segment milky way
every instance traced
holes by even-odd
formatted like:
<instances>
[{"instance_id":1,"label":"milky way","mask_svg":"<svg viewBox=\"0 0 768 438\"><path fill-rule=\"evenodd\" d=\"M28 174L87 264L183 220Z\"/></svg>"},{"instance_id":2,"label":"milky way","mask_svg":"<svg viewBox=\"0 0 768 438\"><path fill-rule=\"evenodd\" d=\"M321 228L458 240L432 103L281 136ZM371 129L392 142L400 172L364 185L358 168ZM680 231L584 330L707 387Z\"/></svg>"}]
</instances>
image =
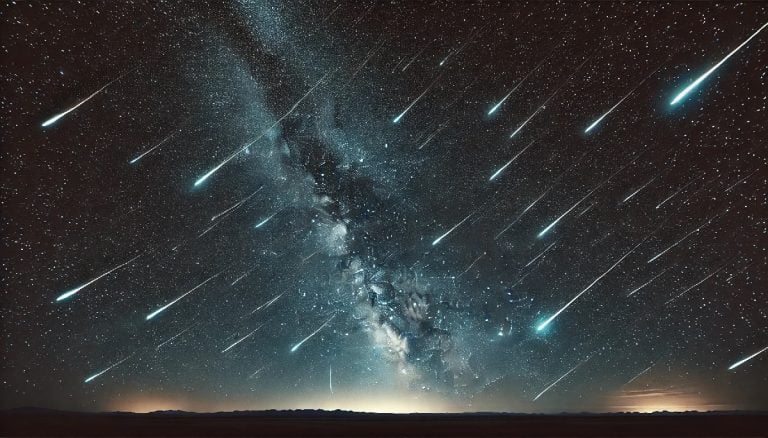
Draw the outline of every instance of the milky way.
<instances>
[{"instance_id":1,"label":"milky way","mask_svg":"<svg viewBox=\"0 0 768 438\"><path fill-rule=\"evenodd\" d=\"M763 3L513 3L505 6L471 2L266 2L84 5L28 2L6 6L4 32L3 191L4 257L2 405L94 410L326 408L431 411L497 410L522 412L717 409L768 409L768 298L766 267L768 35L768 9Z\"/></svg>"}]
</instances>

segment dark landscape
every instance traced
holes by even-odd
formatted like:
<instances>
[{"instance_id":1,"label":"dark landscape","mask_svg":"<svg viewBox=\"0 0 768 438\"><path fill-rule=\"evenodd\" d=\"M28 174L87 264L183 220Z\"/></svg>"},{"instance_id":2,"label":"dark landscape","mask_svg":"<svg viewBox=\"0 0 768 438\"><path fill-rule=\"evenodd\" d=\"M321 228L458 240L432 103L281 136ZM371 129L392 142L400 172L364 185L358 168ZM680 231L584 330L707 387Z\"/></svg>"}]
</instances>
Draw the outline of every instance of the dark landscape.
<instances>
[{"instance_id":1,"label":"dark landscape","mask_svg":"<svg viewBox=\"0 0 768 438\"><path fill-rule=\"evenodd\" d=\"M281 411L243 411L212 413L194 413L179 411L162 411L143 414L118 412L102 413L81 413L31 408L21 408L2 411L2 436L678 436L765 436L768 416L765 412L654 413L576 414L544 415L481 413L451 414L382 414L311 410Z\"/></svg>"}]
</instances>

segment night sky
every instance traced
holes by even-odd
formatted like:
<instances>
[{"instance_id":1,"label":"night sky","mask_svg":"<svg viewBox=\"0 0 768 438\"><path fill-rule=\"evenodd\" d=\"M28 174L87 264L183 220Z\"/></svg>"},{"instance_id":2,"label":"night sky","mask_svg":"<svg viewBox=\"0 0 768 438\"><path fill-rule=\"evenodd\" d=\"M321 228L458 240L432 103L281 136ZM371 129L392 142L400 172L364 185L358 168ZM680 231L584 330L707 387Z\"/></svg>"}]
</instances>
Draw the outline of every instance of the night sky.
<instances>
[{"instance_id":1,"label":"night sky","mask_svg":"<svg viewBox=\"0 0 768 438\"><path fill-rule=\"evenodd\" d=\"M768 144L768 4L669 3L293 2L266 0L209 5L186 2L11 2L2 7L2 407L39 406L73 410L221 410L318 408L375 411L512 411L516 412L768 409Z\"/></svg>"}]
</instances>

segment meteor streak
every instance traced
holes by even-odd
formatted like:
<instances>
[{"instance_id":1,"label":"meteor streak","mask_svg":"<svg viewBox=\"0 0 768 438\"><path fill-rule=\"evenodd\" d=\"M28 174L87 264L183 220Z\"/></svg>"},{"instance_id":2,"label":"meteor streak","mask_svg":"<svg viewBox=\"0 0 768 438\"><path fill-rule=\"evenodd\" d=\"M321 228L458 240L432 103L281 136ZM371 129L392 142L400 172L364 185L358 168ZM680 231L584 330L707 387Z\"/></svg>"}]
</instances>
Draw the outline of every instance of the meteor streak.
<instances>
[{"instance_id":1,"label":"meteor streak","mask_svg":"<svg viewBox=\"0 0 768 438\"><path fill-rule=\"evenodd\" d=\"M644 288L655 280L662 275L669 269L665 267L665 269L653 277L649 280L638 287L636 288L627 295L629 297L633 295L639 291Z\"/></svg>"},{"instance_id":2,"label":"meteor streak","mask_svg":"<svg viewBox=\"0 0 768 438\"><path fill-rule=\"evenodd\" d=\"M706 276L701 280L693 285L689 287L679 294L664 303L666 305L670 303L703 283L716 274L722 270L726 265L724 264L717 269L713 271Z\"/></svg>"},{"instance_id":3,"label":"meteor streak","mask_svg":"<svg viewBox=\"0 0 768 438\"><path fill-rule=\"evenodd\" d=\"M229 346L220 352L224 353L231 349L240 343L254 334L261 328L263 327L263 324L258 327L252 331L250 333L239 339Z\"/></svg>"},{"instance_id":4,"label":"meteor streak","mask_svg":"<svg viewBox=\"0 0 768 438\"><path fill-rule=\"evenodd\" d=\"M706 72L676 95L674 99L670 103L670 105L674 105L678 103L682 100L692 91L697 87L709 76L723 64L763 30L768 27L768 23L766 23L762 26L748 38L716 64L708 70Z\"/></svg>"},{"instance_id":5,"label":"meteor streak","mask_svg":"<svg viewBox=\"0 0 768 438\"><path fill-rule=\"evenodd\" d=\"M545 109L548 102L552 100L560 91L563 87L569 83L571 79L583 66L591 57L591 56L585 59L576 69L573 73L571 73L565 81L558 87L555 90L533 113L510 135L510 138L514 137L518 133L540 112Z\"/></svg>"},{"instance_id":6,"label":"meteor streak","mask_svg":"<svg viewBox=\"0 0 768 438\"><path fill-rule=\"evenodd\" d=\"M572 211L579 205L593 194L599 186L592 190L588 193L571 207L546 227L536 236L541 239L545 234L551 230L555 225Z\"/></svg>"},{"instance_id":7,"label":"meteor streak","mask_svg":"<svg viewBox=\"0 0 768 438\"><path fill-rule=\"evenodd\" d=\"M204 285L211 280L222 273L220 272L215 274L196 286L191 289L172 301L151 313L147 315L145 319L149 320L153 318L173 305L188 295Z\"/></svg>"},{"instance_id":8,"label":"meteor streak","mask_svg":"<svg viewBox=\"0 0 768 438\"><path fill-rule=\"evenodd\" d=\"M584 133L587 133L597 126L600 122L619 106L641 86L654 74L661 68L659 67L647 76L639 83L634 87L625 95L613 106L601 116L597 119L585 129Z\"/></svg>"},{"instance_id":9,"label":"meteor streak","mask_svg":"<svg viewBox=\"0 0 768 438\"><path fill-rule=\"evenodd\" d=\"M279 211L278 211L267 217L254 226L254 228L260 228L263 226L279 213Z\"/></svg>"},{"instance_id":10,"label":"meteor streak","mask_svg":"<svg viewBox=\"0 0 768 438\"><path fill-rule=\"evenodd\" d=\"M246 202L250 199L261 190L262 190L263 186L261 186L255 191L246 197L225 210L215 215L210 220L213 221L222 216L236 209Z\"/></svg>"},{"instance_id":11,"label":"meteor streak","mask_svg":"<svg viewBox=\"0 0 768 438\"><path fill-rule=\"evenodd\" d=\"M290 351L294 352L300 348L303 344L314 336L325 327L335 318L336 314L335 314L330 318L317 329L298 343L293 346Z\"/></svg>"},{"instance_id":12,"label":"meteor streak","mask_svg":"<svg viewBox=\"0 0 768 438\"><path fill-rule=\"evenodd\" d=\"M129 161L129 164L134 164L144 157L145 156L153 151L162 145L167 141L173 137L179 132L175 131L169 135L162 140L154 146L149 149L148 149L136 157Z\"/></svg>"},{"instance_id":13,"label":"meteor streak","mask_svg":"<svg viewBox=\"0 0 768 438\"><path fill-rule=\"evenodd\" d=\"M564 379L570 374L578 368L584 363L587 361L585 360L578 364L563 375L548 386L533 399L534 402L558 383Z\"/></svg>"},{"instance_id":14,"label":"meteor streak","mask_svg":"<svg viewBox=\"0 0 768 438\"><path fill-rule=\"evenodd\" d=\"M89 377L84 380L84 383L88 383L92 381L102 375L121 364L133 356L133 354L130 355L117 362L113 364L107 368Z\"/></svg>"},{"instance_id":15,"label":"meteor streak","mask_svg":"<svg viewBox=\"0 0 768 438\"><path fill-rule=\"evenodd\" d=\"M197 326L199 324L193 324L182 331L156 346L156 350L158 350L165 345L171 342L191 329Z\"/></svg>"},{"instance_id":16,"label":"meteor streak","mask_svg":"<svg viewBox=\"0 0 768 438\"><path fill-rule=\"evenodd\" d=\"M435 41L433 40L428 43L412 57L412 59L403 67L401 71L404 72L423 52Z\"/></svg>"},{"instance_id":17,"label":"meteor streak","mask_svg":"<svg viewBox=\"0 0 768 438\"><path fill-rule=\"evenodd\" d=\"M597 283L605 276L621 263L624 259L634 252L648 237L646 237L629 251L624 255L607 270L599 276L591 283L554 314L551 316L538 326L536 330L540 331L547 327L556 317L564 311L574 302L593 287Z\"/></svg>"},{"instance_id":18,"label":"meteor streak","mask_svg":"<svg viewBox=\"0 0 768 438\"><path fill-rule=\"evenodd\" d=\"M263 309L265 309L269 307L282 297L285 293L283 292L266 302L260 305L250 313L252 314Z\"/></svg>"},{"instance_id":19,"label":"meteor streak","mask_svg":"<svg viewBox=\"0 0 768 438\"><path fill-rule=\"evenodd\" d=\"M545 249L525 265L525 267L527 267L534 263L534 262L540 258L558 242L556 241L552 243Z\"/></svg>"},{"instance_id":20,"label":"meteor streak","mask_svg":"<svg viewBox=\"0 0 768 438\"><path fill-rule=\"evenodd\" d=\"M533 140L524 148L515 155L505 164L500 168L490 177L489 181L493 181L496 178L511 164L522 154L531 146L534 144L535 140Z\"/></svg>"},{"instance_id":21,"label":"meteor streak","mask_svg":"<svg viewBox=\"0 0 768 438\"><path fill-rule=\"evenodd\" d=\"M474 213L475 212L471 213L461 221L445 233L433 241L432 246L436 246L442 240L450 234L459 227L471 217Z\"/></svg>"},{"instance_id":22,"label":"meteor streak","mask_svg":"<svg viewBox=\"0 0 768 438\"><path fill-rule=\"evenodd\" d=\"M407 106L403 112L393 119L393 124L397 124L406 113L426 94L436 83L442 76L442 71L426 88L422 93Z\"/></svg>"},{"instance_id":23,"label":"meteor streak","mask_svg":"<svg viewBox=\"0 0 768 438\"><path fill-rule=\"evenodd\" d=\"M62 294L56 298L57 302L64 300L76 294L83 289L115 271L129 264L139 257L141 254L117 266L85 283Z\"/></svg>"},{"instance_id":24,"label":"meteor streak","mask_svg":"<svg viewBox=\"0 0 768 438\"><path fill-rule=\"evenodd\" d=\"M330 394L333 395L333 389L332 370L332 365L329 365L329 384Z\"/></svg>"},{"instance_id":25,"label":"meteor streak","mask_svg":"<svg viewBox=\"0 0 768 438\"><path fill-rule=\"evenodd\" d=\"M626 203L628 201L653 182L657 177L653 177L653 178L636 190L628 196L622 201L622 203Z\"/></svg>"},{"instance_id":26,"label":"meteor streak","mask_svg":"<svg viewBox=\"0 0 768 438\"><path fill-rule=\"evenodd\" d=\"M684 185L682 186L673 193L658 204L655 208L658 209L664 205L667 202L684 190L699 178L695 178L690 181Z\"/></svg>"},{"instance_id":27,"label":"meteor streak","mask_svg":"<svg viewBox=\"0 0 768 438\"><path fill-rule=\"evenodd\" d=\"M81 106L99 94L108 87L115 82L134 70L134 69L121 75L109 82L105 85L97 90L93 93L75 105L64 111L54 116L42 123L41 127L47 127L55 123L60 119Z\"/></svg>"},{"instance_id":28,"label":"meteor streak","mask_svg":"<svg viewBox=\"0 0 768 438\"><path fill-rule=\"evenodd\" d=\"M503 104L523 83L550 58L548 56L538 63L535 67L520 80L517 83L500 101L490 109L487 115L491 115L497 111Z\"/></svg>"},{"instance_id":29,"label":"meteor streak","mask_svg":"<svg viewBox=\"0 0 768 438\"><path fill-rule=\"evenodd\" d=\"M738 361L730 366L727 370L732 370L740 366L761 354L766 351L768 351L768 347L766 347L761 350L743 359Z\"/></svg>"},{"instance_id":30,"label":"meteor streak","mask_svg":"<svg viewBox=\"0 0 768 438\"><path fill-rule=\"evenodd\" d=\"M758 169L757 169L752 172L739 180L730 186L725 190L725 194L731 190L746 180L750 177L755 173L756 173Z\"/></svg>"},{"instance_id":31,"label":"meteor streak","mask_svg":"<svg viewBox=\"0 0 768 438\"><path fill-rule=\"evenodd\" d=\"M724 212L714 216L698 227L684 236L679 240L670 246L647 261L647 263L651 263L663 255L667 252L680 244L691 236L697 233L702 229L709 225L713 220L728 212L728 208Z\"/></svg>"},{"instance_id":32,"label":"meteor streak","mask_svg":"<svg viewBox=\"0 0 768 438\"><path fill-rule=\"evenodd\" d=\"M303 96L281 117L252 141L234 152L208 172L195 181L194 185L196 188L230 161L254 144L291 114L326 78L331 73L328 72Z\"/></svg>"},{"instance_id":33,"label":"meteor streak","mask_svg":"<svg viewBox=\"0 0 768 438\"><path fill-rule=\"evenodd\" d=\"M638 378L643 375L656 365L654 364L656 363L652 364L648 367L633 377L622 386L624 386L629 384Z\"/></svg>"}]
</instances>

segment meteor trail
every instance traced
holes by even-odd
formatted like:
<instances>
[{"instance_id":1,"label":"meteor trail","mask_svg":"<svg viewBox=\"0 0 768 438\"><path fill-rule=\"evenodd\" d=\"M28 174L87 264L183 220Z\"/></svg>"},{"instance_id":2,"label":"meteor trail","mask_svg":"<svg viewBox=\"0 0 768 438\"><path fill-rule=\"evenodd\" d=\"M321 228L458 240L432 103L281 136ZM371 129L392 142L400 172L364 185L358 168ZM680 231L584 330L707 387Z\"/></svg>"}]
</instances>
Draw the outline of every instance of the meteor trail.
<instances>
[{"instance_id":1,"label":"meteor trail","mask_svg":"<svg viewBox=\"0 0 768 438\"><path fill-rule=\"evenodd\" d=\"M445 233L433 241L432 246L436 246L442 240L450 234L456 229L469 219L474 213L475 212L471 213L461 221Z\"/></svg>"},{"instance_id":2,"label":"meteor trail","mask_svg":"<svg viewBox=\"0 0 768 438\"><path fill-rule=\"evenodd\" d=\"M676 95L674 99L670 103L670 105L674 105L682 100L692 91L697 87L709 76L751 40L755 37L763 30L768 27L768 23L766 23L762 26L748 38L716 64L707 71L706 72Z\"/></svg>"},{"instance_id":3,"label":"meteor trail","mask_svg":"<svg viewBox=\"0 0 768 438\"><path fill-rule=\"evenodd\" d=\"M145 319L149 320L153 318L173 305L188 295L204 285L211 280L219 275L222 272L218 272L220 273L215 274L196 286L191 289L172 301L151 313L147 315Z\"/></svg>"},{"instance_id":4,"label":"meteor trail","mask_svg":"<svg viewBox=\"0 0 768 438\"><path fill-rule=\"evenodd\" d=\"M261 328L263 327L263 324L262 324L248 334L243 337L239 339L229 346L220 352L224 353L231 349L240 343L254 334Z\"/></svg>"},{"instance_id":5,"label":"meteor trail","mask_svg":"<svg viewBox=\"0 0 768 438\"><path fill-rule=\"evenodd\" d=\"M429 42L422 48L422 49L418 51L412 59L403 67L401 71L404 72L423 52L435 41L433 40Z\"/></svg>"},{"instance_id":6,"label":"meteor trail","mask_svg":"<svg viewBox=\"0 0 768 438\"><path fill-rule=\"evenodd\" d=\"M261 139L265 135L292 113L326 78L331 73L328 72L303 96L281 117L252 141L234 152L208 172L195 181L194 185L196 188L230 161Z\"/></svg>"},{"instance_id":7,"label":"meteor trail","mask_svg":"<svg viewBox=\"0 0 768 438\"><path fill-rule=\"evenodd\" d=\"M766 347L761 350L743 359L738 361L730 366L727 370L732 370L740 366L761 354L766 351L768 351L768 347Z\"/></svg>"},{"instance_id":8,"label":"meteor trail","mask_svg":"<svg viewBox=\"0 0 768 438\"><path fill-rule=\"evenodd\" d=\"M165 345L171 342L191 329L198 325L199 324L193 324L182 331L156 346L156 350L158 350Z\"/></svg>"},{"instance_id":9,"label":"meteor trail","mask_svg":"<svg viewBox=\"0 0 768 438\"><path fill-rule=\"evenodd\" d=\"M757 169L752 172L739 180L730 186L725 190L726 194L728 192L746 180L750 177L755 173L756 173L758 169Z\"/></svg>"},{"instance_id":10,"label":"meteor trail","mask_svg":"<svg viewBox=\"0 0 768 438\"><path fill-rule=\"evenodd\" d=\"M329 384L330 394L333 395L333 389L332 370L332 365L329 365Z\"/></svg>"},{"instance_id":11,"label":"meteor trail","mask_svg":"<svg viewBox=\"0 0 768 438\"><path fill-rule=\"evenodd\" d=\"M534 263L534 262L540 258L550 249L558 242L556 241L552 243L545 249L525 265L525 267L527 267Z\"/></svg>"},{"instance_id":12,"label":"meteor trail","mask_svg":"<svg viewBox=\"0 0 768 438\"><path fill-rule=\"evenodd\" d=\"M167 141L173 137L179 132L175 131L169 135L162 140L154 146L149 149L148 149L136 157L129 161L129 164L134 164L144 157L145 156L153 151L162 145Z\"/></svg>"},{"instance_id":13,"label":"meteor trail","mask_svg":"<svg viewBox=\"0 0 768 438\"><path fill-rule=\"evenodd\" d=\"M548 232L561 220L578 206L596 191L599 186L593 189L556 219L541 231L536 237L541 238Z\"/></svg>"},{"instance_id":14,"label":"meteor trail","mask_svg":"<svg viewBox=\"0 0 768 438\"><path fill-rule=\"evenodd\" d=\"M294 352L300 348L302 344L314 336L325 327L335 318L336 314L335 314L330 318L317 329L298 343L293 346L290 351Z\"/></svg>"},{"instance_id":15,"label":"meteor trail","mask_svg":"<svg viewBox=\"0 0 768 438\"><path fill-rule=\"evenodd\" d=\"M83 289L99 280L100 279L121 268L127 265L137 259L141 254L117 266L85 283L62 294L56 298L57 302L64 300L76 294Z\"/></svg>"},{"instance_id":16,"label":"meteor trail","mask_svg":"<svg viewBox=\"0 0 768 438\"><path fill-rule=\"evenodd\" d=\"M672 194L659 203L655 208L658 209L689 186L699 178L697 177L696 177L678 189Z\"/></svg>"},{"instance_id":17,"label":"meteor trail","mask_svg":"<svg viewBox=\"0 0 768 438\"><path fill-rule=\"evenodd\" d=\"M641 290L651 283L656 279L665 273L668 269L669 268L665 268L665 269L653 277L649 280L638 287L636 288L627 295L629 297Z\"/></svg>"},{"instance_id":18,"label":"meteor trail","mask_svg":"<svg viewBox=\"0 0 768 438\"><path fill-rule=\"evenodd\" d=\"M263 226L279 213L279 211L278 211L267 217L254 226L254 228L260 228Z\"/></svg>"},{"instance_id":19,"label":"meteor trail","mask_svg":"<svg viewBox=\"0 0 768 438\"><path fill-rule=\"evenodd\" d=\"M285 293L283 292L266 302L260 305L250 313L252 314L260 310L265 309L269 307L282 297Z\"/></svg>"},{"instance_id":20,"label":"meteor trail","mask_svg":"<svg viewBox=\"0 0 768 438\"><path fill-rule=\"evenodd\" d=\"M534 144L535 140L533 140L524 148L515 155L505 164L500 168L490 177L489 181L493 181L496 178L511 164L522 154L531 146Z\"/></svg>"},{"instance_id":21,"label":"meteor trail","mask_svg":"<svg viewBox=\"0 0 768 438\"><path fill-rule=\"evenodd\" d=\"M486 255L486 252L484 252L484 253L477 257L462 273L457 276L457 278L460 277L471 269L480 259Z\"/></svg>"},{"instance_id":22,"label":"meteor trail","mask_svg":"<svg viewBox=\"0 0 768 438\"><path fill-rule=\"evenodd\" d=\"M652 368L656 365L655 364L651 364L651 365L633 377L622 386L624 386L629 384L647 372Z\"/></svg>"},{"instance_id":23,"label":"meteor trail","mask_svg":"<svg viewBox=\"0 0 768 438\"><path fill-rule=\"evenodd\" d=\"M624 101L638 89L645 82L654 74L661 68L659 67L652 72L641 81L634 87L625 95L613 106L585 129L584 133L587 133L597 126L600 122L619 106Z\"/></svg>"},{"instance_id":24,"label":"meteor trail","mask_svg":"<svg viewBox=\"0 0 768 438\"><path fill-rule=\"evenodd\" d=\"M658 177L653 177L653 178L636 190L628 196L622 201L622 203L626 203L628 201L653 182Z\"/></svg>"},{"instance_id":25,"label":"meteor trail","mask_svg":"<svg viewBox=\"0 0 768 438\"><path fill-rule=\"evenodd\" d=\"M518 133L541 111L545 109L547 104L559 93L561 89L569 83L571 79L583 66L592 56L589 56L578 66L574 72L570 74L566 80L559 86L555 90L538 108L510 135L510 138L514 137Z\"/></svg>"},{"instance_id":26,"label":"meteor trail","mask_svg":"<svg viewBox=\"0 0 768 438\"><path fill-rule=\"evenodd\" d=\"M503 104L523 83L550 58L548 56L541 61L528 73L520 80L517 83L501 100L488 111L487 115L491 115L497 111Z\"/></svg>"},{"instance_id":27,"label":"meteor trail","mask_svg":"<svg viewBox=\"0 0 768 438\"><path fill-rule=\"evenodd\" d=\"M570 374L578 368L584 363L587 361L585 360L578 364L563 375L548 386L533 399L534 402L558 383L564 379Z\"/></svg>"},{"instance_id":28,"label":"meteor trail","mask_svg":"<svg viewBox=\"0 0 768 438\"><path fill-rule=\"evenodd\" d=\"M686 293L700 285L719 272L727 265L724 264L717 269L713 271L706 276L701 280L693 285L689 287L679 294L664 303L666 305L670 303Z\"/></svg>"},{"instance_id":29,"label":"meteor trail","mask_svg":"<svg viewBox=\"0 0 768 438\"><path fill-rule=\"evenodd\" d=\"M702 229L707 226L715 219L728 212L728 208L722 213L718 214L714 216L698 227L684 236L679 240L668 247L647 261L647 263L651 263L663 255L670 250L677 246L691 236L697 233Z\"/></svg>"},{"instance_id":30,"label":"meteor trail","mask_svg":"<svg viewBox=\"0 0 768 438\"><path fill-rule=\"evenodd\" d=\"M102 375L124 362L133 356L133 354L130 355L117 362L113 364L107 368L89 377L84 380L84 383L88 383L92 381Z\"/></svg>"},{"instance_id":31,"label":"meteor trail","mask_svg":"<svg viewBox=\"0 0 768 438\"><path fill-rule=\"evenodd\" d=\"M261 186L255 191L246 197L225 210L215 215L210 220L213 221L222 216L236 209L246 202L250 199L261 190L262 190L263 186Z\"/></svg>"},{"instance_id":32,"label":"meteor trail","mask_svg":"<svg viewBox=\"0 0 768 438\"><path fill-rule=\"evenodd\" d=\"M407 106L403 112L393 119L393 124L397 124L406 113L426 94L436 83L442 76L442 71L426 88L422 93Z\"/></svg>"},{"instance_id":33,"label":"meteor trail","mask_svg":"<svg viewBox=\"0 0 768 438\"><path fill-rule=\"evenodd\" d=\"M81 106L93 98L100 93L105 89L115 82L123 77L127 74L135 70L134 69L121 75L109 82L105 85L97 90L93 93L75 105L64 111L54 116L42 123L41 127L47 127L55 123L60 119Z\"/></svg>"},{"instance_id":34,"label":"meteor trail","mask_svg":"<svg viewBox=\"0 0 768 438\"><path fill-rule=\"evenodd\" d=\"M540 331L547 327L556 317L564 311L574 302L593 287L597 283L605 276L621 263L624 259L634 252L648 237L643 239L609 268L573 298L559 310L538 326L536 330Z\"/></svg>"}]
</instances>

